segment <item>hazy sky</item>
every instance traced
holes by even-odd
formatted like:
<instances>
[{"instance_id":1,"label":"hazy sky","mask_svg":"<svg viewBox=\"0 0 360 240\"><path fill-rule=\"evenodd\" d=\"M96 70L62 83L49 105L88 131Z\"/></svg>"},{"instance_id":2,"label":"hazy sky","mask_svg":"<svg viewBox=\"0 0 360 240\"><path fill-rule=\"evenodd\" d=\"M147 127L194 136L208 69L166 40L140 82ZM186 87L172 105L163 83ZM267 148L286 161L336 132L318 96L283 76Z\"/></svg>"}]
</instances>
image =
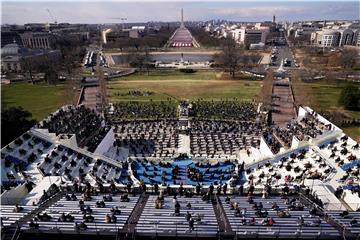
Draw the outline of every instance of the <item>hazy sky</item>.
<instances>
[{"instance_id":1,"label":"hazy sky","mask_svg":"<svg viewBox=\"0 0 360 240\"><path fill-rule=\"evenodd\" d=\"M112 1L64 1L60 2L48 1L26 1L6 0L2 2L2 23L13 24L21 24L31 22L52 22L52 21L46 9L50 9L58 22L81 23L101 23L122 22L117 18L126 17L128 22L157 21L178 21L180 18L180 9L184 7L184 16L185 20L201 20L222 19L244 21L258 21L271 20L274 13L279 21L286 20L290 21L297 20L306 20L345 19L356 20L360 19L359 13L360 11L359 1L298 1L225 1L183 1L179 2L171 1L144 1L140 2L130 1L126 2Z\"/></svg>"}]
</instances>

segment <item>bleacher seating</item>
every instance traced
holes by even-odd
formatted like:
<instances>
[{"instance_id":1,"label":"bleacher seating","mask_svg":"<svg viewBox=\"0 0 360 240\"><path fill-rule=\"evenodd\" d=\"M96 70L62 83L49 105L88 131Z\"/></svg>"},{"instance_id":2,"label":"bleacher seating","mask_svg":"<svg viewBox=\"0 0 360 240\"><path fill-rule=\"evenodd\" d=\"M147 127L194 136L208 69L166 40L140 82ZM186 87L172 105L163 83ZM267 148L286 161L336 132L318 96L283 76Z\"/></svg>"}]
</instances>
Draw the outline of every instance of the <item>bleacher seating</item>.
<instances>
[{"instance_id":1,"label":"bleacher seating","mask_svg":"<svg viewBox=\"0 0 360 240\"><path fill-rule=\"evenodd\" d=\"M17 207L14 205L1 205L0 208L1 218L2 224L4 227L8 227L12 224L24 217L35 209L37 207L31 206L18 206L18 207L23 209L17 212L13 210Z\"/></svg>"},{"instance_id":2,"label":"bleacher seating","mask_svg":"<svg viewBox=\"0 0 360 240\"><path fill-rule=\"evenodd\" d=\"M232 196L229 203L226 203L226 197L222 196L221 199L225 212L233 230L239 235L243 237L253 237L266 238L270 237L275 238L279 237L294 238L314 238L328 236L329 238L338 237L340 233L333 227L324 221L318 222L320 218L309 214L309 210L305 206L303 210L289 210L290 217L279 217L276 210L272 209L274 203L276 203L280 210L284 211L289 208L290 205L284 203L284 199L275 196L266 198L256 197L252 198L257 205L261 203L263 207L263 212L267 211L267 217L272 218L274 222L271 226L262 223L263 217L256 216L256 210L253 208L254 204L250 204L246 198L248 197ZM231 209L231 203L236 203L240 209L240 213L246 207L245 217L246 223L243 223L243 216L235 216L236 211ZM299 224L299 217L303 218L303 224ZM255 222L253 225L250 223L252 218L255 218Z\"/></svg>"},{"instance_id":3,"label":"bleacher seating","mask_svg":"<svg viewBox=\"0 0 360 240\"><path fill-rule=\"evenodd\" d=\"M162 209L155 209L155 201L158 196L150 196L137 224L136 231L142 234L152 235L156 233L160 235L165 234L174 236L176 234L188 234L206 236L215 236L218 230L218 226L213 207L211 203L205 202L198 197L187 198L178 196L177 199L180 205L180 216L174 216L175 209L173 199L171 196L164 198L164 204ZM201 220L200 222L196 221L195 222L193 231L189 231L189 225L186 216L187 210L196 220L199 213ZM191 205L191 209L186 208L189 202Z\"/></svg>"},{"instance_id":4,"label":"bleacher seating","mask_svg":"<svg viewBox=\"0 0 360 240\"><path fill-rule=\"evenodd\" d=\"M96 201L102 201L104 195L99 195L97 196L90 196L93 198L89 201L84 201L84 206L88 206L92 209L92 213L90 215L94 217L93 222L86 222L87 227L84 231L89 233L100 232L104 233L107 232L111 232L116 233L118 229L122 229L138 201L138 196L135 197L129 196L129 202L120 202L121 195L113 196L111 202L105 201L105 207L96 207ZM74 222L79 223L84 221L82 212L80 209L78 200L82 198L80 194L75 196L79 199L74 201L70 200L68 201L65 197L42 212L42 214L46 213L52 217L50 220L44 221L37 221L40 231L45 231L49 232L53 231L65 233L75 233ZM117 207L122 212L119 214L115 214L117 220L116 223L111 222L106 224L105 217L108 213L110 216L112 207ZM74 220L68 222L58 221L62 213L69 214L74 217ZM24 230L32 230L28 225L23 227Z\"/></svg>"},{"instance_id":5,"label":"bleacher seating","mask_svg":"<svg viewBox=\"0 0 360 240\"><path fill-rule=\"evenodd\" d=\"M347 229L351 231L351 233L355 234L356 236L360 236L360 212L348 212L348 213L345 217L341 216L343 212L339 211L333 211L329 213L329 216L341 225ZM357 222L357 224L351 225L350 223L354 218Z\"/></svg>"}]
</instances>

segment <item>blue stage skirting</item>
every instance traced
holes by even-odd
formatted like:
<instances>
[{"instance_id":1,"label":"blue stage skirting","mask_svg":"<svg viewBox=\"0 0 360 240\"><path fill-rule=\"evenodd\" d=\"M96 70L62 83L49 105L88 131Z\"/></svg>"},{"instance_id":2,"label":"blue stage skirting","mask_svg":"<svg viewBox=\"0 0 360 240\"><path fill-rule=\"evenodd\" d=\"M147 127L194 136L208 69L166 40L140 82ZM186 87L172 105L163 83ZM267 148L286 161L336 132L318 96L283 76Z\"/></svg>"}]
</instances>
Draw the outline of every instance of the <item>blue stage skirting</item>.
<instances>
[{"instance_id":1,"label":"blue stage skirting","mask_svg":"<svg viewBox=\"0 0 360 240\"><path fill-rule=\"evenodd\" d=\"M345 171L346 171L351 168L356 167L354 166L360 165L360 159L356 160L355 160L350 163L344 164L340 167Z\"/></svg>"},{"instance_id":2,"label":"blue stage skirting","mask_svg":"<svg viewBox=\"0 0 360 240\"><path fill-rule=\"evenodd\" d=\"M181 183L185 185L195 185L199 182L191 180L188 176L188 168L195 168L197 172L202 173L203 175L203 179L200 183L208 185L212 184L223 184L228 181L231 177L231 173L232 169L235 169L235 164L228 162L223 162L213 165L205 164L198 166L194 163L192 159L185 159L183 160L176 160L171 163L171 166L166 166L154 165L149 162L145 163L135 162L131 168L136 172L135 176L138 180L142 181L146 184L152 184L156 183L161 184L173 184L177 185ZM177 178L172 180L172 169L177 166L179 167ZM164 171L166 174L165 181L163 182L162 175Z\"/></svg>"}]
</instances>

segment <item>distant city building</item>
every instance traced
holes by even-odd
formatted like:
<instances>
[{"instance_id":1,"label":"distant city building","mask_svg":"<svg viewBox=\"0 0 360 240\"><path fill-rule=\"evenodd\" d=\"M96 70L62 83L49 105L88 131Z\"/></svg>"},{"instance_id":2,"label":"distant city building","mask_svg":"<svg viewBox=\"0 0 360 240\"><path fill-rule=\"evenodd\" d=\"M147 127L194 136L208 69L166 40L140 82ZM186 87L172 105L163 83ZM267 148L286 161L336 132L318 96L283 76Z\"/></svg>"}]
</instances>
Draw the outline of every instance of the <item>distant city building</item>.
<instances>
[{"instance_id":1,"label":"distant city building","mask_svg":"<svg viewBox=\"0 0 360 240\"><path fill-rule=\"evenodd\" d=\"M248 46L250 46L252 44L265 43L266 37L268 33L268 29L249 29L241 28L239 29L235 29L230 31L231 37L237 42L235 43L242 44Z\"/></svg>"},{"instance_id":2,"label":"distant city building","mask_svg":"<svg viewBox=\"0 0 360 240\"><path fill-rule=\"evenodd\" d=\"M21 47L17 43L9 44L4 46L1 50L1 70L5 72L22 72L22 60L26 59L35 60L46 56L49 61L55 62L60 60L61 56L61 52L58 50L35 49L32 49Z\"/></svg>"},{"instance_id":3,"label":"distant city building","mask_svg":"<svg viewBox=\"0 0 360 240\"><path fill-rule=\"evenodd\" d=\"M358 43L359 29L342 28L336 29L337 28L333 29L323 29L312 33L311 36L311 43L314 45L321 47L341 47L347 45L352 45L356 46Z\"/></svg>"},{"instance_id":4,"label":"distant city building","mask_svg":"<svg viewBox=\"0 0 360 240\"><path fill-rule=\"evenodd\" d=\"M90 36L90 35L88 31L80 31L78 32L70 32L69 35L74 36L81 40L89 40Z\"/></svg>"},{"instance_id":5,"label":"distant city building","mask_svg":"<svg viewBox=\"0 0 360 240\"><path fill-rule=\"evenodd\" d=\"M302 40L307 42L315 46L322 47L340 47L344 46L349 45L357 46L357 41L359 34L360 29L360 25L359 21L309 21L305 22L284 23L284 27L288 36L292 36L295 38L302 38Z\"/></svg>"},{"instance_id":6,"label":"distant city building","mask_svg":"<svg viewBox=\"0 0 360 240\"><path fill-rule=\"evenodd\" d=\"M23 45L26 47L36 49L52 49L55 47L55 43L56 41L55 37L52 33L42 32L27 32L20 35L22 39Z\"/></svg>"}]
</instances>

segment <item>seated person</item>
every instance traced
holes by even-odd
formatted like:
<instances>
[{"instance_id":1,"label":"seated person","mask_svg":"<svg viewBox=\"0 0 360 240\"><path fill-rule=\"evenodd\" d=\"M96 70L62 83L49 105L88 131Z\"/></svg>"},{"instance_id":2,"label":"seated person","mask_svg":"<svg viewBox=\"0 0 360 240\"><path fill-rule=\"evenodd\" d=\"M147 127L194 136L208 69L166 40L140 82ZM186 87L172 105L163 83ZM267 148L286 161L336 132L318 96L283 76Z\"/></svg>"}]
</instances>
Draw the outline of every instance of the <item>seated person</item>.
<instances>
[{"instance_id":1,"label":"seated person","mask_svg":"<svg viewBox=\"0 0 360 240\"><path fill-rule=\"evenodd\" d=\"M288 210L279 210L281 211L277 211L277 216L280 218L286 218L291 217L291 216Z\"/></svg>"},{"instance_id":2,"label":"seated person","mask_svg":"<svg viewBox=\"0 0 360 240\"><path fill-rule=\"evenodd\" d=\"M106 214L105 217L105 223L110 223L111 222L111 218L109 214Z\"/></svg>"},{"instance_id":3,"label":"seated person","mask_svg":"<svg viewBox=\"0 0 360 240\"><path fill-rule=\"evenodd\" d=\"M66 217L64 211L58 219L58 222L65 222L66 221Z\"/></svg>"},{"instance_id":4,"label":"seated person","mask_svg":"<svg viewBox=\"0 0 360 240\"><path fill-rule=\"evenodd\" d=\"M238 206L235 210L234 216L236 217L240 217L241 216L241 212L239 207Z\"/></svg>"},{"instance_id":5,"label":"seated person","mask_svg":"<svg viewBox=\"0 0 360 240\"><path fill-rule=\"evenodd\" d=\"M309 225L309 226L318 227L321 225L321 219L319 218L317 218L313 220Z\"/></svg>"},{"instance_id":6,"label":"seated person","mask_svg":"<svg viewBox=\"0 0 360 240\"><path fill-rule=\"evenodd\" d=\"M230 197L228 195L225 200L225 203L229 204L230 202Z\"/></svg>"},{"instance_id":7,"label":"seated person","mask_svg":"<svg viewBox=\"0 0 360 240\"><path fill-rule=\"evenodd\" d=\"M97 201L96 203L96 207L101 208L105 208L105 202L103 201Z\"/></svg>"},{"instance_id":8,"label":"seated person","mask_svg":"<svg viewBox=\"0 0 360 240\"><path fill-rule=\"evenodd\" d=\"M87 225L83 222L81 222L79 226L79 229L82 230L86 230L87 229Z\"/></svg>"},{"instance_id":9,"label":"seated person","mask_svg":"<svg viewBox=\"0 0 360 240\"><path fill-rule=\"evenodd\" d=\"M190 202L188 202L186 206L188 209L192 209L190 208L192 207Z\"/></svg>"},{"instance_id":10,"label":"seated person","mask_svg":"<svg viewBox=\"0 0 360 240\"><path fill-rule=\"evenodd\" d=\"M13 210L13 212L19 213L20 212L23 210L23 207L18 206L18 204L16 204Z\"/></svg>"},{"instance_id":11,"label":"seated person","mask_svg":"<svg viewBox=\"0 0 360 240\"><path fill-rule=\"evenodd\" d=\"M83 197L82 197L84 201L91 201L92 199L92 197L88 194L83 194Z\"/></svg>"},{"instance_id":12,"label":"seated person","mask_svg":"<svg viewBox=\"0 0 360 240\"><path fill-rule=\"evenodd\" d=\"M86 212L83 216L84 223L85 222L90 222L90 223L94 222L94 218L91 214L87 215Z\"/></svg>"},{"instance_id":13,"label":"seated person","mask_svg":"<svg viewBox=\"0 0 360 240\"><path fill-rule=\"evenodd\" d=\"M79 201L79 206L85 205L84 204L84 202L81 198Z\"/></svg>"},{"instance_id":14,"label":"seated person","mask_svg":"<svg viewBox=\"0 0 360 240\"><path fill-rule=\"evenodd\" d=\"M273 225L275 222L271 216L268 220L268 224L266 225L270 226L274 226Z\"/></svg>"},{"instance_id":15,"label":"seated person","mask_svg":"<svg viewBox=\"0 0 360 240\"><path fill-rule=\"evenodd\" d=\"M245 208L244 207L241 211L241 215L245 217L246 215L247 209Z\"/></svg>"},{"instance_id":16,"label":"seated person","mask_svg":"<svg viewBox=\"0 0 360 240\"><path fill-rule=\"evenodd\" d=\"M316 215L317 211L316 207L314 205L309 211L310 214L312 215Z\"/></svg>"},{"instance_id":17,"label":"seated person","mask_svg":"<svg viewBox=\"0 0 360 240\"><path fill-rule=\"evenodd\" d=\"M341 213L340 214L341 217L346 218L349 214L349 212L345 210L346 211L344 211Z\"/></svg>"},{"instance_id":18,"label":"seated person","mask_svg":"<svg viewBox=\"0 0 360 240\"><path fill-rule=\"evenodd\" d=\"M112 214L119 215L121 214L121 210L120 209L119 210L117 206L115 207L113 206L110 211L111 211Z\"/></svg>"},{"instance_id":19,"label":"seated person","mask_svg":"<svg viewBox=\"0 0 360 240\"><path fill-rule=\"evenodd\" d=\"M114 223L118 222L117 221L117 218L113 213L111 217L111 222Z\"/></svg>"},{"instance_id":20,"label":"seated person","mask_svg":"<svg viewBox=\"0 0 360 240\"><path fill-rule=\"evenodd\" d=\"M71 201L71 195L68 194L67 193L65 197L66 201Z\"/></svg>"},{"instance_id":21,"label":"seated person","mask_svg":"<svg viewBox=\"0 0 360 240\"><path fill-rule=\"evenodd\" d=\"M39 212L37 215L37 218L41 221L49 221L53 218L51 216L46 213L48 212L44 212L44 213L42 216Z\"/></svg>"},{"instance_id":22,"label":"seated person","mask_svg":"<svg viewBox=\"0 0 360 240\"><path fill-rule=\"evenodd\" d=\"M89 214L91 214L93 212L91 208L89 207L91 206L86 206L86 207L82 212Z\"/></svg>"},{"instance_id":23,"label":"seated person","mask_svg":"<svg viewBox=\"0 0 360 240\"><path fill-rule=\"evenodd\" d=\"M256 210L259 208L256 202L255 202L253 206L251 207Z\"/></svg>"},{"instance_id":24,"label":"seated person","mask_svg":"<svg viewBox=\"0 0 360 240\"><path fill-rule=\"evenodd\" d=\"M233 210L237 208L238 207L238 203L236 202L232 202L230 205L230 209Z\"/></svg>"},{"instance_id":25,"label":"seated person","mask_svg":"<svg viewBox=\"0 0 360 240\"><path fill-rule=\"evenodd\" d=\"M158 209L162 209L163 207L163 201L158 199L156 199L155 202L155 208Z\"/></svg>"},{"instance_id":26,"label":"seated person","mask_svg":"<svg viewBox=\"0 0 360 240\"><path fill-rule=\"evenodd\" d=\"M272 209L274 210L278 210L279 208L279 207L275 201L272 205Z\"/></svg>"},{"instance_id":27,"label":"seated person","mask_svg":"<svg viewBox=\"0 0 360 240\"><path fill-rule=\"evenodd\" d=\"M34 222L34 221L32 218L29 223L29 227L34 229L38 229L39 228L39 224Z\"/></svg>"},{"instance_id":28,"label":"seated person","mask_svg":"<svg viewBox=\"0 0 360 240\"><path fill-rule=\"evenodd\" d=\"M113 200L112 196L110 195L106 196L108 195L104 195L103 197L103 201L108 202L112 202Z\"/></svg>"},{"instance_id":29,"label":"seated person","mask_svg":"<svg viewBox=\"0 0 360 240\"><path fill-rule=\"evenodd\" d=\"M75 218L70 214L66 214L65 217L65 221L68 222L73 222Z\"/></svg>"},{"instance_id":30,"label":"seated person","mask_svg":"<svg viewBox=\"0 0 360 240\"><path fill-rule=\"evenodd\" d=\"M297 221L297 225L299 226L303 226L304 224L304 220L303 216L299 216Z\"/></svg>"},{"instance_id":31,"label":"seated person","mask_svg":"<svg viewBox=\"0 0 360 240\"><path fill-rule=\"evenodd\" d=\"M76 195L73 193L71 195L71 199L72 201L76 201L77 199Z\"/></svg>"},{"instance_id":32,"label":"seated person","mask_svg":"<svg viewBox=\"0 0 360 240\"><path fill-rule=\"evenodd\" d=\"M267 210L262 211L262 210L259 209L255 212L256 216L261 217L267 217L268 215L268 214Z\"/></svg>"},{"instance_id":33,"label":"seated person","mask_svg":"<svg viewBox=\"0 0 360 240\"><path fill-rule=\"evenodd\" d=\"M250 225L255 225L256 224L256 220L255 217L252 217L250 221Z\"/></svg>"},{"instance_id":34,"label":"seated person","mask_svg":"<svg viewBox=\"0 0 360 240\"><path fill-rule=\"evenodd\" d=\"M120 199L121 202L129 202L130 200L128 196L128 194L123 194Z\"/></svg>"},{"instance_id":35,"label":"seated person","mask_svg":"<svg viewBox=\"0 0 360 240\"><path fill-rule=\"evenodd\" d=\"M197 222L201 222L201 217L199 213L198 212L196 220Z\"/></svg>"},{"instance_id":36,"label":"seated person","mask_svg":"<svg viewBox=\"0 0 360 240\"><path fill-rule=\"evenodd\" d=\"M352 218L352 220L350 222L350 226L355 227L360 226L360 225L356 219L354 218L356 217Z\"/></svg>"}]
</instances>

